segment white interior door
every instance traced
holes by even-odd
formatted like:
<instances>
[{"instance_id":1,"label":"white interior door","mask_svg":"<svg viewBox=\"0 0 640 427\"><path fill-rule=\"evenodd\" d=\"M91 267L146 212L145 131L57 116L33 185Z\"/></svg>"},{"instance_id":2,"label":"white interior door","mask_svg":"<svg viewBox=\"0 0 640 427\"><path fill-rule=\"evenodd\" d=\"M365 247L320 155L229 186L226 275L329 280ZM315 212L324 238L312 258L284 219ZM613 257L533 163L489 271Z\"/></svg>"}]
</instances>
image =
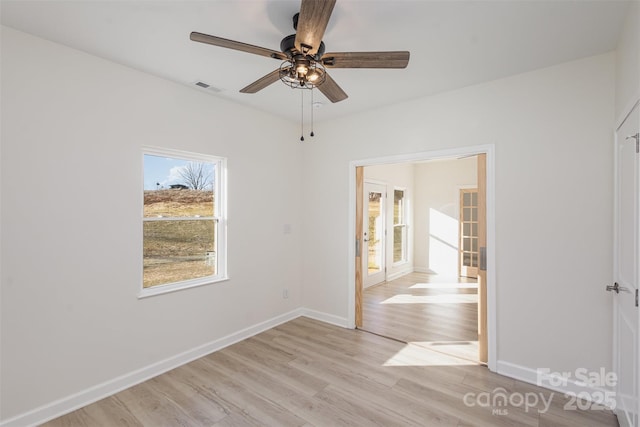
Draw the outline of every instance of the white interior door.
<instances>
[{"instance_id":1,"label":"white interior door","mask_svg":"<svg viewBox=\"0 0 640 427\"><path fill-rule=\"evenodd\" d=\"M639 353L639 330L640 316L637 304L639 252L639 203L640 179L638 166L640 142L638 138L640 115L640 108L637 103L634 109L616 132L615 227L615 246L614 285L607 286L607 290L614 292L614 369L617 375L616 398L616 411L619 423L622 427L638 425L639 396L638 392L640 371L638 371Z\"/></svg>"},{"instance_id":2,"label":"white interior door","mask_svg":"<svg viewBox=\"0 0 640 427\"><path fill-rule=\"evenodd\" d=\"M386 279L386 267L385 246L386 228L385 221L386 185L369 182L365 182L363 195L364 199L364 211L363 218L365 222L363 225L363 284L365 288L382 282Z\"/></svg>"}]
</instances>

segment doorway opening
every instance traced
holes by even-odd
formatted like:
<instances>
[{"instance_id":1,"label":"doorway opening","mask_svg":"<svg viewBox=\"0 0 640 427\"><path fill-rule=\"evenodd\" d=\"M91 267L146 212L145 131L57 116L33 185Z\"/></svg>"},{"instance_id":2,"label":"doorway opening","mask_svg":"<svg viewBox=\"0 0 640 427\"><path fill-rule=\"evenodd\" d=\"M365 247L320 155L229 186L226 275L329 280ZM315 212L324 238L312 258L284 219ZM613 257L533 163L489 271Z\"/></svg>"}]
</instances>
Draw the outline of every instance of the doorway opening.
<instances>
[{"instance_id":1,"label":"doorway opening","mask_svg":"<svg viewBox=\"0 0 640 427\"><path fill-rule=\"evenodd\" d=\"M353 162L354 231L356 235L353 300L354 327L395 339L428 347L433 350L488 364L490 369L495 369L495 335L486 331L495 329L495 314L493 273L487 271L493 264L493 232L493 145L463 149ZM425 180L425 175L438 169L451 171L455 162L475 167L465 173L475 178L450 183L445 199L439 200L433 194L429 195L444 187L442 177L432 176ZM371 251L372 227L378 221L375 242L383 247L378 250ZM367 280L372 267L379 276L375 281ZM367 185L375 182L378 189L374 196ZM483 166L477 169L478 159L482 159ZM480 209L488 215L479 218ZM370 200L375 207L368 207ZM372 263L372 259L384 261Z\"/></svg>"}]
</instances>

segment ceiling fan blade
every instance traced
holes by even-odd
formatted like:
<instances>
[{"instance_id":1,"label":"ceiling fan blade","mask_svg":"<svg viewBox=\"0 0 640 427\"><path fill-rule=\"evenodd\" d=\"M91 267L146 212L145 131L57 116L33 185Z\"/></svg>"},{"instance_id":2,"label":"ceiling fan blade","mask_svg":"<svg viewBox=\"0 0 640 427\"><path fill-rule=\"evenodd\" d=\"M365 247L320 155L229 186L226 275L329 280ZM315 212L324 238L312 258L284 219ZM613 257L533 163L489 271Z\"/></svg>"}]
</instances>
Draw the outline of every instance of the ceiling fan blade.
<instances>
[{"instance_id":1,"label":"ceiling fan blade","mask_svg":"<svg viewBox=\"0 0 640 427\"><path fill-rule=\"evenodd\" d=\"M193 41L241 51L254 54L282 60L288 59L284 53L269 49L236 41L209 35L197 32L191 32L190 39Z\"/></svg>"},{"instance_id":2,"label":"ceiling fan blade","mask_svg":"<svg viewBox=\"0 0 640 427\"><path fill-rule=\"evenodd\" d=\"M338 84L325 72L325 81L316 87L333 103L339 102L349 97Z\"/></svg>"},{"instance_id":3,"label":"ceiling fan blade","mask_svg":"<svg viewBox=\"0 0 640 427\"><path fill-rule=\"evenodd\" d=\"M389 51L387 52L349 52L327 53L323 55L322 60L323 65L328 68L406 68L409 62L410 52L406 51Z\"/></svg>"},{"instance_id":4,"label":"ceiling fan blade","mask_svg":"<svg viewBox=\"0 0 640 427\"><path fill-rule=\"evenodd\" d=\"M337 0L302 0L301 7L298 19L295 42L296 49L304 54L313 55L317 53L319 47L335 4Z\"/></svg>"},{"instance_id":5,"label":"ceiling fan blade","mask_svg":"<svg viewBox=\"0 0 640 427\"><path fill-rule=\"evenodd\" d=\"M280 70L279 68L266 75L242 89L239 91L242 93L255 93L265 88L280 79Z\"/></svg>"}]
</instances>

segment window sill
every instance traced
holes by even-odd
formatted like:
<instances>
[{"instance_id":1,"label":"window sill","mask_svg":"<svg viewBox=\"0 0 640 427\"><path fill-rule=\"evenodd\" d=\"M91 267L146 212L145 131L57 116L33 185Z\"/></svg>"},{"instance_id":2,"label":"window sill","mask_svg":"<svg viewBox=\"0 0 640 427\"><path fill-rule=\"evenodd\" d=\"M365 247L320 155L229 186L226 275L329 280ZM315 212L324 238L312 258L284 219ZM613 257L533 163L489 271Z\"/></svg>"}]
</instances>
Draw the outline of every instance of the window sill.
<instances>
[{"instance_id":1,"label":"window sill","mask_svg":"<svg viewBox=\"0 0 640 427\"><path fill-rule=\"evenodd\" d=\"M163 285L158 285L151 287L142 289L138 295L138 299L140 299L180 291L191 288L203 286L226 281L230 278L224 275L223 277L207 277L181 282Z\"/></svg>"}]
</instances>

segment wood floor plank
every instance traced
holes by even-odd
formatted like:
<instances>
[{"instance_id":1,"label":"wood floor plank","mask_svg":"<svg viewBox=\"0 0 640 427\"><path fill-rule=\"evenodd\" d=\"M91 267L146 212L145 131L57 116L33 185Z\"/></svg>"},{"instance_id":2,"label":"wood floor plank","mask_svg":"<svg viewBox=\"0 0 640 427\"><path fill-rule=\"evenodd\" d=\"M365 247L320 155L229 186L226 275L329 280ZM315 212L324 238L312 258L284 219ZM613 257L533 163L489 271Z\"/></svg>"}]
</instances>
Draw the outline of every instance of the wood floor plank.
<instances>
[{"instance_id":1,"label":"wood floor plank","mask_svg":"<svg viewBox=\"0 0 640 427\"><path fill-rule=\"evenodd\" d=\"M167 395L158 386L159 378L154 378L143 383L137 385L120 393L119 398L130 408L131 412L135 414L137 420L144 425L155 425L159 427L167 427L179 425L184 425L201 426L203 424L175 402L171 399L167 399Z\"/></svg>"},{"instance_id":2,"label":"wood floor plank","mask_svg":"<svg viewBox=\"0 0 640 427\"><path fill-rule=\"evenodd\" d=\"M49 427L63 427L86 426L97 425L97 421L87 414L86 408L81 408L62 417L57 418L53 420L46 424Z\"/></svg>"},{"instance_id":3,"label":"wood floor plank","mask_svg":"<svg viewBox=\"0 0 640 427\"><path fill-rule=\"evenodd\" d=\"M278 377L278 380L286 382L288 386L307 396L312 396L326 387L329 383L323 379L312 376L289 365L290 359L285 363L272 361L268 361L258 358L254 358L256 354L250 354L244 353L245 346L234 345L227 349L229 354L239 360L249 363L253 360L261 362L256 366L265 371L269 371L272 377ZM251 343L256 346L255 350L269 348L258 341L251 338Z\"/></svg>"},{"instance_id":4,"label":"wood floor plank","mask_svg":"<svg viewBox=\"0 0 640 427\"><path fill-rule=\"evenodd\" d=\"M604 426L611 425L617 425L617 420L614 414L608 409L579 410L572 404L574 400L566 397L557 392L548 412L540 415L541 425L550 425L548 420L554 420L560 425L600 425ZM590 405L586 402L581 402L587 405L585 407Z\"/></svg>"},{"instance_id":5,"label":"wood floor plank","mask_svg":"<svg viewBox=\"0 0 640 427\"><path fill-rule=\"evenodd\" d=\"M340 371L336 371L329 366L316 363L300 358L293 362L302 369L306 369L310 372L327 377L333 385L348 392L350 396L357 396L366 399L372 407L381 407L392 413L397 412L416 423L426 425L456 425L459 420L442 411L438 408L427 404L415 404L396 393L393 389L378 383L369 381L357 375L346 375Z\"/></svg>"},{"instance_id":6,"label":"wood floor plank","mask_svg":"<svg viewBox=\"0 0 640 427\"><path fill-rule=\"evenodd\" d=\"M399 427L424 425L422 419L418 422L406 417L404 414L388 410L387 408L376 405L371 405L371 401L366 396L356 395L346 392L340 387L329 386L316 396L334 407L341 408L343 411L356 414L365 420L367 425L374 425L386 427L398 426Z\"/></svg>"},{"instance_id":7,"label":"wood floor plank","mask_svg":"<svg viewBox=\"0 0 640 427\"><path fill-rule=\"evenodd\" d=\"M402 392L410 399L424 399L433 402L437 402L437 405L453 416L479 426L501 427L514 426L538 426L537 414L532 413L530 417L525 417L519 416L515 420L513 412L508 416L494 415L491 408L479 406L468 406L464 404L464 396L466 392L462 393L462 390L456 387L444 388L438 386L419 384L410 380L402 379L393 388ZM445 393L441 392L446 389Z\"/></svg>"},{"instance_id":8,"label":"wood floor plank","mask_svg":"<svg viewBox=\"0 0 640 427\"><path fill-rule=\"evenodd\" d=\"M83 410L90 416L93 421L91 425L108 425L114 421L112 420L117 420L117 425L124 427L142 427L143 425L135 416L121 399L117 396L112 396L95 403L96 404L86 406ZM85 423L77 423L76 425L82 425Z\"/></svg>"},{"instance_id":9,"label":"wood floor plank","mask_svg":"<svg viewBox=\"0 0 640 427\"><path fill-rule=\"evenodd\" d=\"M237 414L247 419L248 424L275 426L287 425L296 426L304 425L303 421L297 416L254 390L246 387L238 381L235 375L227 375L219 369L214 369L217 365L205 359L209 356L190 363L189 368L202 375L202 381L204 388L211 391L215 397L217 402L223 404L228 414Z\"/></svg>"},{"instance_id":10,"label":"wood floor plank","mask_svg":"<svg viewBox=\"0 0 640 427\"><path fill-rule=\"evenodd\" d=\"M231 413L221 420L213 424L212 423L212 427L229 427L246 426L261 427L265 424L261 422L245 413L234 412Z\"/></svg>"},{"instance_id":11,"label":"wood floor plank","mask_svg":"<svg viewBox=\"0 0 640 427\"><path fill-rule=\"evenodd\" d=\"M219 353L203 358L215 370L220 374L232 377L234 381L286 410L290 411L291 415L295 414L298 419L296 424L286 423L282 425L300 425L306 422L314 424L320 423L324 420L331 420L341 424L356 425L361 425L364 420L355 414L344 411L337 407L331 407L321 400L307 397L274 376L270 376L263 367L253 366L230 355Z\"/></svg>"},{"instance_id":12,"label":"wood floor plank","mask_svg":"<svg viewBox=\"0 0 640 427\"><path fill-rule=\"evenodd\" d=\"M171 371L164 375L156 377L153 382L155 384L157 392L166 400L170 400L201 425L210 425L215 423L227 416L227 412L218 403L199 391L197 388L191 387L185 370L179 368Z\"/></svg>"}]
</instances>

